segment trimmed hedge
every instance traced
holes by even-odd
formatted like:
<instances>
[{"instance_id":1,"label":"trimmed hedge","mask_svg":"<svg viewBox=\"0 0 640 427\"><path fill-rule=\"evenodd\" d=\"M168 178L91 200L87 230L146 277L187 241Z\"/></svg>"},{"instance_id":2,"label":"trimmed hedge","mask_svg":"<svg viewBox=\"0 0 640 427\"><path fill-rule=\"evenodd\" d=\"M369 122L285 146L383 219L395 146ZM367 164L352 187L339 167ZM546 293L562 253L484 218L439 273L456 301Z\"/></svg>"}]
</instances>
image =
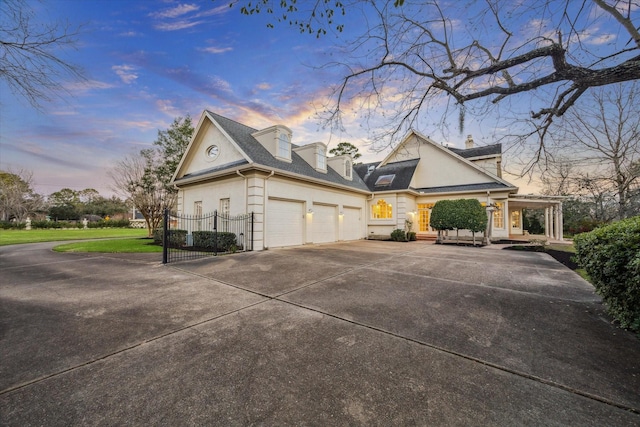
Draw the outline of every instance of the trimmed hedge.
<instances>
[{"instance_id":1,"label":"trimmed hedge","mask_svg":"<svg viewBox=\"0 0 640 427\"><path fill-rule=\"evenodd\" d=\"M597 293L602 296L610 315L616 319L622 327L640 333L640 216L621 221L575 236L574 240L577 261L588 273Z\"/></svg>"},{"instance_id":2,"label":"trimmed hedge","mask_svg":"<svg viewBox=\"0 0 640 427\"><path fill-rule=\"evenodd\" d=\"M203 248L211 249L215 248L221 252L226 252L236 248L237 250L237 241L235 233L227 232L217 232L217 248L216 245L216 233L212 231L193 231L193 246Z\"/></svg>"},{"instance_id":3,"label":"trimmed hedge","mask_svg":"<svg viewBox=\"0 0 640 427\"><path fill-rule=\"evenodd\" d=\"M21 230L26 228L26 223L22 222L6 221L0 221L0 229L6 229L4 230L12 229L16 229Z\"/></svg>"},{"instance_id":4,"label":"trimmed hedge","mask_svg":"<svg viewBox=\"0 0 640 427\"><path fill-rule=\"evenodd\" d=\"M92 222L88 222L87 225L88 228L130 228L130 220L126 219L124 220L103 220Z\"/></svg>"},{"instance_id":5,"label":"trimmed hedge","mask_svg":"<svg viewBox=\"0 0 640 427\"><path fill-rule=\"evenodd\" d=\"M186 245L186 238L188 231L186 230L176 229L174 230L169 230L169 243L171 247L181 247ZM153 235L154 243L162 245L163 235L163 228L159 228L153 231Z\"/></svg>"},{"instance_id":6,"label":"trimmed hedge","mask_svg":"<svg viewBox=\"0 0 640 427\"><path fill-rule=\"evenodd\" d=\"M441 200L435 203L431 213L430 223L431 227L439 231L439 236L441 230L468 230L472 231L475 239L475 233L485 231L488 221L486 211L477 199L458 199L456 200Z\"/></svg>"},{"instance_id":7,"label":"trimmed hedge","mask_svg":"<svg viewBox=\"0 0 640 427\"><path fill-rule=\"evenodd\" d=\"M40 221L31 221L31 229L66 229L83 228L83 224L81 222L55 221L44 220Z\"/></svg>"}]
</instances>

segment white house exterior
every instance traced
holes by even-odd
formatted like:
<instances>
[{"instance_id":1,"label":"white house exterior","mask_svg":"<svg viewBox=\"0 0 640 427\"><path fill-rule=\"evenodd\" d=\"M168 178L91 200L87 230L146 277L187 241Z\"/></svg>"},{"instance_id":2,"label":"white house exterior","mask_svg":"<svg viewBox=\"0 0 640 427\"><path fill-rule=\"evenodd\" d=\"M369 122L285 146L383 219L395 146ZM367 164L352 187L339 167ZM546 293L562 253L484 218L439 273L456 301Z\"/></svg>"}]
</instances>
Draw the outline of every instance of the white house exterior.
<instances>
[{"instance_id":1,"label":"white house exterior","mask_svg":"<svg viewBox=\"0 0 640 427\"><path fill-rule=\"evenodd\" d=\"M500 177L501 146L474 147L469 139L466 149L447 148L412 130L383 161L355 166L348 155L328 158L326 145L320 142L302 145L292 144L292 130L281 125L258 130L205 110L196 128L193 137L174 175L173 182L179 191L177 211L186 214L206 213L215 210L233 215L254 212L254 249L363 239L375 236L388 236L395 228L405 229L407 220L411 222L419 237L434 237L436 232L428 227L430 211L434 203L443 199L475 198L495 212L489 214L492 239L503 239L515 234L523 235L522 208L546 208L546 228L551 238L562 239L562 220L561 201L548 198L518 195L515 187Z\"/></svg>"}]
</instances>

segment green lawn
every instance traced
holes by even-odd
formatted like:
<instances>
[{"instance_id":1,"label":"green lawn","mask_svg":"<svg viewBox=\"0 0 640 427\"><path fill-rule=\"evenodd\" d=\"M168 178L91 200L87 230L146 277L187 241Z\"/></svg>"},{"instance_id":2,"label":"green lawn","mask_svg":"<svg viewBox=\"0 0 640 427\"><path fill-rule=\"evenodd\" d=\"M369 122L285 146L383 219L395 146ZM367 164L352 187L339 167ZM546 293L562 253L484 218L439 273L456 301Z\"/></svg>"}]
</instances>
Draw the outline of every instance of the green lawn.
<instances>
[{"instance_id":1,"label":"green lawn","mask_svg":"<svg viewBox=\"0 0 640 427\"><path fill-rule=\"evenodd\" d=\"M52 249L57 252L90 252L113 253L151 253L162 252L162 247L153 243L153 239L147 238L124 238L126 239L104 240L98 240L70 243L57 246Z\"/></svg>"},{"instance_id":2,"label":"green lawn","mask_svg":"<svg viewBox=\"0 0 640 427\"><path fill-rule=\"evenodd\" d=\"M103 229L67 229L7 230L0 230L0 246L16 244L71 240L90 239L121 238L129 237L134 238L147 237L147 229L134 229L128 228L124 229L114 228L105 228Z\"/></svg>"}]
</instances>

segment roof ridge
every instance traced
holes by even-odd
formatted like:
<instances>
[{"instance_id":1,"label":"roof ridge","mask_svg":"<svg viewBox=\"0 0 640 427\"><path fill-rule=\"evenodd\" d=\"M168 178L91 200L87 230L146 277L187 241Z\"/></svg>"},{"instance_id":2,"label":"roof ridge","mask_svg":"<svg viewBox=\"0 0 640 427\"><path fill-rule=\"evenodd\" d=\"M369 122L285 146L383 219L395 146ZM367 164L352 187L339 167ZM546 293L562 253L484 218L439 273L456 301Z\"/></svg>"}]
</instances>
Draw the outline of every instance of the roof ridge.
<instances>
[{"instance_id":1,"label":"roof ridge","mask_svg":"<svg viewBox=\"0 0 640 427\"><path fill-rule=\"evenodd\" d=\"M260 129L257 129L242 123L234 119L232 119L209 110L206 110L208 113L219 118L221 118L234 123L235 124L242 126L242 127L250 129L254 131L258 131Z\"/></svg>"}]
</instances>

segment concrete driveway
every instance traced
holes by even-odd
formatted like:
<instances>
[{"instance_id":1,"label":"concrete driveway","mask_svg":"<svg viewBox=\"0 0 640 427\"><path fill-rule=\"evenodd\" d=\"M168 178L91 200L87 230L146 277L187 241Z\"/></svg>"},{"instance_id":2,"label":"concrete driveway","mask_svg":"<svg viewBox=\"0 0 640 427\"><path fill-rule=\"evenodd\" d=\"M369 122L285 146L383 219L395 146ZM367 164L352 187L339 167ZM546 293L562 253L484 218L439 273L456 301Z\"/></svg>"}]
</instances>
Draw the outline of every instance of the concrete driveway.
<instances>
[{"instance_id":1,"label":"concrete driveway","mask_svg":"<svg viewBox=\"0 0 640 427\"><path fill-rule=\"evenodd\" d=\"M0 424L9 426L56 425L525 425L640 426L640 339L612 326L590 284L545 254L443 246L420 242L404 243L363 241L246 253L162 266L158 255L123 255L59 254L49 251L53 244L0 247Z\"/></svg>"}]
</instances>

